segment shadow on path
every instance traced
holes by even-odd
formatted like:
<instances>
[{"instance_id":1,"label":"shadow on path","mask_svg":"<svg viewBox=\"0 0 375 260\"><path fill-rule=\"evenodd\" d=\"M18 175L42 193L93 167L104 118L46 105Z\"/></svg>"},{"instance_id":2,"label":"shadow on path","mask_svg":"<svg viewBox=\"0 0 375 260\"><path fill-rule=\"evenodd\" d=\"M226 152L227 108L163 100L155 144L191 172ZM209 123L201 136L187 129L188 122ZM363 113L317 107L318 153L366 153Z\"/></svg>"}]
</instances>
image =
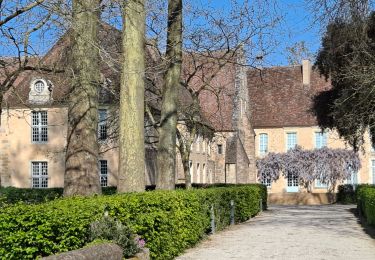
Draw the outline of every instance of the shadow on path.
<instances>
[{"instance_id":1,"label":"shadow on path","mask_svg":"<svg viewBox=\"0 0 375 260\"><path fill-rule=\"evenodd\" d=\"M196 247L188 251L176 259L183 260L192 259L196 260L247 259L283 259L287 260L302 259L346 259L375 260L375 248L374 229L361 224L356 214L356 205L335 205L307 206L281 206L271 205L267 211L263 212L258 216L244 223L235 226L211 236Z\"/></svg>"},{"instance_id":2,"label":"shadow on path","mask_svg":"<svg viewBox=\"0 0 375 260\"><path fill-rule=\"evenodd\" d=\"M348 211L354 215L357 219L357 223L362 226L363 231L367 234L373 239L375 239L375 227L368 225L365 218L359 214L358 210L354 204L353 208L348 209Z\"/></svg>"}]
</instances>

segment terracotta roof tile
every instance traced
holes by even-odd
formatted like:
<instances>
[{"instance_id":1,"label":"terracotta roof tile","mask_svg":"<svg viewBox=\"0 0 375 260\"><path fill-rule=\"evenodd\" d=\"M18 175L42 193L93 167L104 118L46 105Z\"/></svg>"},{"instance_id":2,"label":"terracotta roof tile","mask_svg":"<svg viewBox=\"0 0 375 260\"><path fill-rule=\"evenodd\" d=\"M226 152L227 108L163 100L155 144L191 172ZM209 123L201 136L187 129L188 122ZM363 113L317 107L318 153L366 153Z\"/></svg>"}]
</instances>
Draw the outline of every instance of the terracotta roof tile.
<instances>
[{"instance_id":1,"label":"terracotta roof tile","mask_svg":"<svg viewBox=\"0 0 375 260\"><path fill-rule=\"evenodd\" d=\"M302 66L291 66L289 67L276 67L259 70L248 70L248 82L250 105L252 112L252 122L254 128L271 127L302 126L312 126L317 125L316 117L311 113L312 103L312 98L318 93L330 88L330 83L320 76L318 72L313 70L311 73L311 85L302 85Z\"/></svg>"}]
</instances>

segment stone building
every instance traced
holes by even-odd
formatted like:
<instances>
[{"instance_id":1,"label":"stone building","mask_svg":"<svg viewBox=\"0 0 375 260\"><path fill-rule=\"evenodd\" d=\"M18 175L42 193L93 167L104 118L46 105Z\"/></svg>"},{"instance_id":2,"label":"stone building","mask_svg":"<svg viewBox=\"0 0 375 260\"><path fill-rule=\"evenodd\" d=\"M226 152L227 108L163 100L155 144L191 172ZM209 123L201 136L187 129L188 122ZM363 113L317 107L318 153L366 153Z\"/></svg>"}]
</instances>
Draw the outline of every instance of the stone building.
<instances>
[{"instance_id":1,"label":"stone building","mask_svg":"<svg viewBox=\"0 0 375 260\"><path fill-rule=\"evenodd\" d=\"M208 85L199 95L199 106L202 119L213 132L213 139L197 135L191 147L189 165L192 183L257 183L255 161L269 152L284 152L298 144L307 150L324 146L335 148L348 148L343 140L333 131L322 133L317 125L316 119L311 112L312 96L331 87L330 83L313 70L309 61L303 61L302 66L276 67L260 69L250 69L240 65L243 61L241 55L237 55L212 75L213 69L205 68L196 74L203 74L192 79L192 86L198 88L199 84ZM52 73L37 71L24 71L14 83L12 88L5 94L2 106L0 133L0 186L31 187L39 188L52 187L62 187L64 179L67 130L67 96L69 92L70 76L64 72L60 73ZM117 186L118 153L116 138L116 120L120 71L119 56L121 52L120 32L104 25L99 34L100 41L107 52L102 54L100 99L98 139L101 148L98 177L103 186ZM38 66L65 68L70 61L70 46L69 37L64 36L41 58L34 62ZM375 154L366 135L365 151L361 155L362 169L347 182L355 183L375 183ZM293 176L287 179L281 178L273 183L267 183L270 193L283 194L304 191ZM162 73L156 69L160 63L160 58L152 48L147 48L147 82L160 82ZM147 144L145 170L148 184L154 184L156 173L155 150L152 145ZM185 177L180 156L177 151L176 182L181 183L185 181ZM146 102L157 107L159 98L146 89ZM313 192L327 192L327 186L323 183L315 182ZM183 77L186 77L192 66L188 57L183 63ZM180 97L181 105L189 101L189 96L181 90ZM0 70L0 81L6 76L6 72ZM205 77L210 78L210 83L203 82ZM145 133L152 133L152 129L146 128Z\"/></svg>"},{"instance_id":2,"label":"stone building","mask_svg":"<svg viewBox=\"0 0 375 260\"><path fill-rule=\"evenodd\" d=\"M0 136L0 174L1 186L27 187L42 188L64 186L65 154L67 138L67 97L69 93L70 76L66 71L59 73L36 71L24 71L6 94L2 106ZM202 117L214 131L214 137L210 140L197 136L193 145L190 158L190 169L193 183L247 183L256 181L255 166L254 132L250 124L249 100L246 69L234 62L227 64L215 74L210 83L214 95L209 91L203 92L199 101ZM121 50L120 32L104 25L99 32L100 41L107 52L102 54L101 66L101 76L103 83L99 91L100 100L98 134L98 140L101 148L98 177L103 186L117 186L118 154L116 136L115 118L118 102L116 93L118 89L120 65L117 61ZM42 67L67 68L70 61L70 40L65 34L42 59L36 58L34 64ZM147 184L154 184L156 174L155 150L151 145L147 145L146 154L147 163L145 167ZM152 48L146 48L148 81L160 81L160 71L153 70L160 61ZM185 182L180 156L177 160L176 182ZM155 99L150 93L146 97L146 102ZM5 72L0 70L0 79L5 76ZM194 84L200 83L198 78ZM185 63L185 69L190 67ZM146 133L152 130L146 129Z\"/></svg>"},{"instance_id":3,"label":"stone building","mask_svg":"<svg viewBox=\"0 0 375 260\"><path fill-rule=\"evenodd\" d=\"M251 105L252 125L256 134L255 143L255 153L257 158L264 156L269 152L283 153L297 144L305 149L320 148L324 146L331 148L342 148L351 149L338 135L335 131L326 131L323 134L318 126L316 117L312 114L312 98L319 92L330 89L330 82L323 77L321 77L317 71L313 70L309 61L305 60L298 66L274 67L263 69L261 72L256 70L249 70L248 73L249 100ZM359 172L353 174L350 179L344 182L353 184L360 183L371 183L375 184L375 154L370 142L369 135L366 133L365 140L364 151L360 151L360 156L362 167ZM275 182L270 183L266 183L270 193L281 194L307 191L301 187L293 176L288 176L287 180L282 177ZM327 193L327 184L321 183L317 180L313 186L313 193Z\"/></svg>"}]
</instances>

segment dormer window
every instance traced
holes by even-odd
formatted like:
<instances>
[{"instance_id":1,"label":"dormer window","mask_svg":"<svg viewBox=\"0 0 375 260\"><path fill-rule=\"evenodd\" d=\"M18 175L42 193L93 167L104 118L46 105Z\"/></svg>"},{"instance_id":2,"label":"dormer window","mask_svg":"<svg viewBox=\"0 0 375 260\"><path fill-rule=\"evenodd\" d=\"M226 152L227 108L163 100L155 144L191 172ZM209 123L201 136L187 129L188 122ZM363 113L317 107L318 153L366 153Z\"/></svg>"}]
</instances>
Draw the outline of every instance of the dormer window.
<instances>
[{"instance_id":1,"label":"dormer window","mask_svg":"<svg viewBox=\"0 0 375 260\"><path fill-rule=\"evenodd\" d=\"M34 88L35 92L40 93L38 94L42 93L45 87L45 85L43 81L39 80L34 83Z\"/></svg>"},{"instance_id":2,"label":"dormer window","mask_svg":"<svg viewBox=\"0 0 375 260\"><path fill-rule=\"evenodd\" d=\"M52 94L53 86L51 81L43 79L44 78L35 78L37 79L33 79L30 83L29 102L29 103L33 104L37 104L39 105L49 103L53 101L52 96Z\"/></svg>"}]
</instances>

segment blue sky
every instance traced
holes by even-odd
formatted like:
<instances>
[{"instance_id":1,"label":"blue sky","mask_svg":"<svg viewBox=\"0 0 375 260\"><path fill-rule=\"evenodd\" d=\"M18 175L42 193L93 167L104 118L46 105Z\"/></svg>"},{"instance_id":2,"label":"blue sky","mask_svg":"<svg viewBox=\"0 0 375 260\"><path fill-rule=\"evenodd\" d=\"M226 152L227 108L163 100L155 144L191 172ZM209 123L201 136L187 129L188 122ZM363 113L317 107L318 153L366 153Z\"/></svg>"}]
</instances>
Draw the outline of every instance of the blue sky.
<instances>
[{"instance_id":1,"label":"blue sky","mask_svg":"<svg viewBox=\"0 0 375 260\"><path fill-rule=\"evenodd\" d=\"M300 41L305 41L306 45L311 52L315 53L319 49L321 36L320 35L318 25L312 25L312 18L307 9L304 0L275 0L277 3L277 9L284 17L284 18L276 30L274 37L278 43L276 48L271 51L273 52L267 56L264 64L265 66L282 65L287 65L287 58L286 48L291 46ZM195 0L193 1L198 1L204 4L206 2L215 8L224 9L229 9L231 0ZM39 43L38 46L34 46L45 51L51 46L47 43ZM8 55L11 53L3 47L4 48L0 48L0 55ZM258 1L262 2L262 0L251 0L254 1Z\"/></svg>"},{"instance_id":2,"label":"blue sky","mask_svg":"<svg viewBox=\"0 0 375 260\"><path fill-rule=\"evenodd\" d=\"M266 59L265 64L266 66L281 65L288 65L286 48L291 46L298 42L304 41L310 52L316 54L320 46L321 36L319 25L313 23L313 18L304 0L276 0L278 12L283 15L283 20L275 31L275 38L278 42L277 46ZM205 1L209 1L210 3L218 8L225 8L229 7L231 0L202 0Z\"/></svg>"},{"instance_id":3,"label":"blue sky","mask_svg":"<svg viewBox=\"0 0 375 260\"><path fill-rule=\"evenodd\" d=\"M304 41L309 50L315 54L318 50L320 46L321 40L321 31L318 24L313 24L313 18L310 13L306 6L304 1L292 0L282 0L279 7L285 10L285 17L283 23L279 26L281 26L280 31L286 30L280 36L280 40L281 44L272 58L273 62L277 64L287 64L286 55L286 48L292 45L297 42Z\"/></svg>"}]
</instances>

